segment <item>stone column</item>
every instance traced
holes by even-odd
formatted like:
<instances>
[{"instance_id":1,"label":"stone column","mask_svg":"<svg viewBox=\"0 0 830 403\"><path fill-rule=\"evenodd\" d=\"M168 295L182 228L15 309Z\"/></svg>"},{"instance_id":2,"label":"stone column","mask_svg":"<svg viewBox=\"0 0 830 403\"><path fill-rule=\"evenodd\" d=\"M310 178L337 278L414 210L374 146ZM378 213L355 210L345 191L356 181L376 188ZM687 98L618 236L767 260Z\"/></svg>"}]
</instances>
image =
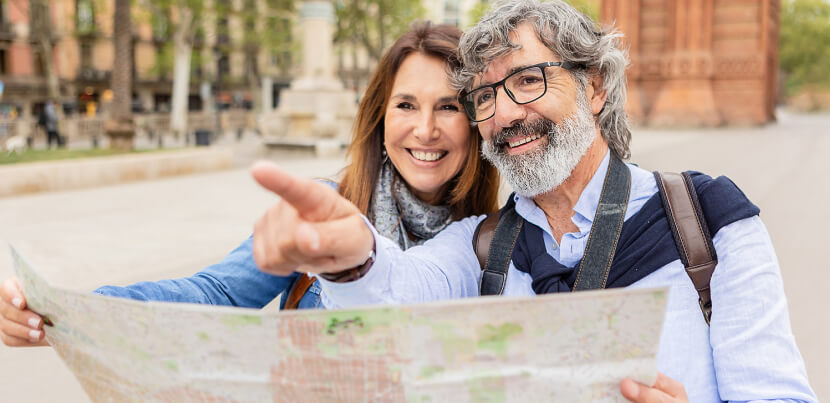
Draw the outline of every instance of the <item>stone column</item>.
<instances>
[{"instance_id":1,"label":"stone column","mask_svg":"<svg viewBox=\"0 0 830 403\"><path fill-rule=\"evenodd\" d=\"M640 42L640 18L641 0L603 0L601 11L601 21L607 25L614 24L614 28L624 33L623 46L628 49L631 63L626 73L627 77L627 95L626 112L630 118L636 122L642 122L645 118L643 95L640 82L641 75L639 46Z\"/></svg>"},{"instance_id":2,"label":"stone column","mask_svg":"<svg viewBox=\"0 0 830 403\"><path fill-rule=\"evenodd\" d=\"M712 84L713 69L712 48L713 0L679 0L670 2L668 23L670 40L667 51L661 61L661 74L664 81L648 117L648 124L660 126L714 126L722 124L723 120L716 107Z\"/></svg>"},{"instance_id":3,"label":"stone column","mask_svg":"<svg viewBox=\"0 0 830 403\"><path fill-rule=\"evenodd\" d=\"M273 78L264 75L261 79L261 97L262 111L268 112L273 110Z\"/></svg>"},{"instance_id":4,"label":"stone column","mask_svg":"<svg viewBox=\"0 0 830 403\"><path fill-rule=\"evenodd\" d=\"M334 36L335 13L331 1L312 0L303 2L300 8L300 13L303 50L302 55L302 69L301 76L291 84L291 89L328 89L339 90L343 88L341 83L336 79L334 72L335 60L331 42Z\"/></svg>"}]
</instances>

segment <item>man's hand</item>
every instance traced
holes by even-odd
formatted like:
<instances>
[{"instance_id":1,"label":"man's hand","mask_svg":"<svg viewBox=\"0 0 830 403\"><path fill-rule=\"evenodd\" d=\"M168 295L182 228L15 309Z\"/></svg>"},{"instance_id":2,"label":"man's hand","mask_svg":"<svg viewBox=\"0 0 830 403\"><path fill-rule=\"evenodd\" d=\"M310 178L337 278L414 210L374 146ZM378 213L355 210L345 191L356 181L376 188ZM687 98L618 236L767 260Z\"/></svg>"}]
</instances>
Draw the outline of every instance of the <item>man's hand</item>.
<instances>
[{"instance_id":1,"label":"man's hand","mask_svg":"<svg viewBox=\"0 0 830 403\"><path fill-rule=\"evenodd\" d=\"M26 301L16 279L8 278L0 286L0 337L5 345L12 347L25 346L47 346L42 328L44 323L43 319L37 314L26 308Z\"/></svg>"},{"instance_id":2,"label":"man's hand","mask_svg":"<svg viewBox=\"0 0 830 403\"><path fill-rule=\"evenodd\" d=\"M342 271L360 265L365 261L374 241L372 233L363 220L358 209L329 186L313 181L295 177L267 162L258 162L251 169L251 174L261 186L282 198L257 221L254 229L253 244L254 258L260 270L277 275L288 275L295 271L304 271L321 273Z\"/></svg>"},{"instance_id":3,"label":"man's hand","mask_svg":"<svg viewBox=\"0 0 830 403\"><path fill-rule=\"evenodd\" d=\"M658 403L681 402L689 402L683 385L675 380L666 376L659 372L657 379L652 387L647 386L628 378L622 381L620 385L621 392L625 398L632 402L641 403Z\"/></svg>"}]
</instances>

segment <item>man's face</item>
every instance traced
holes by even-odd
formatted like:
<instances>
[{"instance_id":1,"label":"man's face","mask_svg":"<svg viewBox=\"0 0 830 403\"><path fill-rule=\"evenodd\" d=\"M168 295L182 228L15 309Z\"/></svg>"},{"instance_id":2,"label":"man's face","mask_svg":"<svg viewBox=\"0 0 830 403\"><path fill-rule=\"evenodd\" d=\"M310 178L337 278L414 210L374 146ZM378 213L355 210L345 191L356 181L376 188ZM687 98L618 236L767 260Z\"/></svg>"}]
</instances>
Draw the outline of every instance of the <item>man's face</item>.
<instances>
[{"instance_id":1,"label":"man's face","mask_svg":"<svg viewBox=\"0 0 830 403\"><path fill-rule=\"evenodd\" d=\"M530 197L553 190L569 177L573 170L599 133L593 116L594 92L589 83L584 90L569 72L559 67L549 67L544 70L548 88L543 97L522 106L515 103L505 92L504 87L498 87L495 99L495 116L478 124L483 139L482 154L493 163L518 194ZM522 47L518 50L494 60L476 81L473 87L497 82L521 68L544 62L563 61L540 41L531 25L524 23L511 33L511 39Z\"/></svg>"}]
</instances>

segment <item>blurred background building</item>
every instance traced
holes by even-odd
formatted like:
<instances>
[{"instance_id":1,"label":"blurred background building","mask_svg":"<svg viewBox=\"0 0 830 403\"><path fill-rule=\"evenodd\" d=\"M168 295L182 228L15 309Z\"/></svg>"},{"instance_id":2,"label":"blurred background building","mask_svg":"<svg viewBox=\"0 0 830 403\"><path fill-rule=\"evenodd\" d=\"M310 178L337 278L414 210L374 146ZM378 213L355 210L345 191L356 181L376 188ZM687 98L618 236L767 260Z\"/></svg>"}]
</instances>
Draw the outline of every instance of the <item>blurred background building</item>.
<instances>
[{"instance_id":1,"label":"blurred background building","mask_svg":"<svg viewBox=\"0 0 830 403\"><path fill-rule=\"evenodd\" d=\"M287 89L308 72L303 60L311 55L330 64L332 75L357 103L381 54L415 18L467 27L475 23L492 5L488 0L228 0L137 0L132 2L131 69L133 77L130 103L137 129L148 133L203 129L245 130L258 128L257 117L277 110ZM629 76L629 113L638 124L668 126L714 126L728 124L761 124L775 119L775 105L790 94L807 109L829 106L826 75L816 68L829 62L830 1L818 0L570 0L572 4L605 23L614 23L625 33L632 60ZM48 98L59 101L63 133L70 137L100 135L113 97L110 80L114 62L113 22L115 0L0 0L0 134L36 135L36 118ZM304 17L322 17L331 24L330 55L303 53ZM177 127L174 94L177 81L186 94L183 102L185 118Z\"/></svg>"}]
</instances>

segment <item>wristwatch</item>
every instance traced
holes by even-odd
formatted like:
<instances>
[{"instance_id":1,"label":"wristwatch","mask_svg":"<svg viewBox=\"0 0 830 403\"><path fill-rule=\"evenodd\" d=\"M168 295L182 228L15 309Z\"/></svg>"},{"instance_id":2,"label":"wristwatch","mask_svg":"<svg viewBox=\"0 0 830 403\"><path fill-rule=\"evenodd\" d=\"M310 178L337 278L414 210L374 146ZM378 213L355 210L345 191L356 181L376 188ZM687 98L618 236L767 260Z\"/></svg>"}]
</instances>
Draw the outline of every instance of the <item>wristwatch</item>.
<instances>
[{"instance_id":1,"label":"wristwatch","mask_svg":"<svg viewBox=\"0 0 830 403\"><path fill-rule=\"evenodd\" d=\"M342 283L354 281L363 277L371 268L375 260L376 254L374 242L372 247L368 253L367 259L363 263L356 267L339 272L333 273L320 273L319 276L328 281Z\"/></svg>"}]
</instances>

